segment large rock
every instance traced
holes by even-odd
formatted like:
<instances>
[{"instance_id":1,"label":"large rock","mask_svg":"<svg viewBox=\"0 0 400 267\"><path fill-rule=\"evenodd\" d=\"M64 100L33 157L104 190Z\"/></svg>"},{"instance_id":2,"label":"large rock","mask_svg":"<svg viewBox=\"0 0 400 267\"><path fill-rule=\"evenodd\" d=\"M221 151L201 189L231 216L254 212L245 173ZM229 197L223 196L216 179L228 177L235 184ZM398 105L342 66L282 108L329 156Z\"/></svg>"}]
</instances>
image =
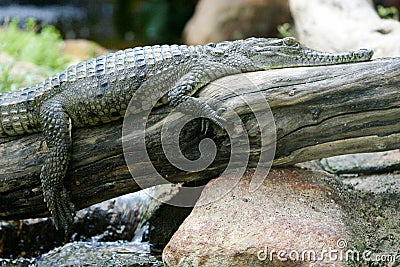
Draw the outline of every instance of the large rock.
<instances>
[{"instance_id":1,"label":"large rock","mask_svg":"<svg viewBox=\"0 0 400 267\"><path fill-rule=\"evenodd\" d=\"M267 0L201 0L198 4L194 15L188 23L184 31L184 36L187 44L201 44L211 42L216 42L225 40L240 39L251 36L261 37L262 36L275 36L277 33L277 26L290 20L290 13L287 1Z\"/></svg>"},{"instance_id":2,"label":"large rock","mask_svg":"<svg viewBox=\"0 0 400 267\"><path fill-rule=\"evenodd\" d=\"M400 216L399 191L381 195L370 193L361 193L342 183L334 177L321 172L315 172L297 169L272 170L261 187L253 193L248 192L252 171L248 172L235 188L219 200L208 205L196 206L172 238L163 253L163 261L168 266L346 266L351 263L357 266L375 261L382 255L397 255L400 251L395 234L400 230L398 223ZM225 176L209 182L198 201L205 203L220 196L220 192L229 186L230 176Z\"/></svg>"},{"instance_id":3,"label":"large rock","mask_svg":"<svg viewBox=\"0 0 400 267\"><path fill-rule=\"evenodd\" d=\"M379 57L396 56L400 55L400 22L390 19L381 19L378 15L373 5L372 0L354 0L350 1L336 0L289 0L291 12L295 22L296 31L301 42L306 46L317 50L334 52L337 51L346 51L361 48L369 48L375 51L374 57Z\"/></svg>"},{"instance_id":4,"label":"large rock","mask_svg":"<svg viewBox=\"0 0 400 267\"><path fill-rule=\"evenodd\" d=\"M163 251L163 260L167 266L265 266L269 264L273 266L308 266L312 263L328 266L333 263L337 266L345 266L345 261L326 256L322 261L313 261L313 254L307 254L315 252L314 256L318 258L324 250L338 250L359 247L359 241L355 236L354 224L350 223L358 220L350 220L355 214L349 214L348 204L351 200L349 189L333 178L320 173L291 169L272 170L262 186L256 191L250 194L249 187L252 172L248 172L238 185L221 199L208 205L195 207L192 212L175 234ZM204 190L199 201L203 203L218 196L221 189L229 187L230 176L218 178L218 183L211 181Z\"/></svg>"},{"instance_id":5,"label":"large rock","mask_svg":"<svg viewBox=\"0 0 400 267\"><path fill-rule=\"evenodd\" d=\"M365 153L345 155L337 156L324 159L321 160L321 166L327 171L331 173L340 174L360 174L383 173L387 173L399 170L400 168L400 150L394 150L390 151L371 153Z\"/></svg>"}]
</instances>

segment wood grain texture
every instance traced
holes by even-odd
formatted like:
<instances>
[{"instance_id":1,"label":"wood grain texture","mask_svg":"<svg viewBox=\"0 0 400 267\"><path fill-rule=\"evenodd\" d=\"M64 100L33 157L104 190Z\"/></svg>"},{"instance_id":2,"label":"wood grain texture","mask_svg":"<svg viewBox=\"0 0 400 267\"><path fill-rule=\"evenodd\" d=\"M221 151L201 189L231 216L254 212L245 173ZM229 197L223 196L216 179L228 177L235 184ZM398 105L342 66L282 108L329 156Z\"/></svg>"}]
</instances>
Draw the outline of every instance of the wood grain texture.
<instances>
[{"instance_id":1,"label":"wood grain texture","mask_svg":"<svg viewBox=\"0 0 400 267\"><path fill-rule=\"evenodd\" d=\"M399 148L400 138L400 58L388 58L363 63L339 65L324 67L292 68L242 74L222 78L207 86L198 93L198 97L209 99L214 103L233 108L240 116L248 132L251 150L248 167L255 167L258 161L260 142L258 135L259 129L249 107L262 112L269 109L260 99L258 93L262 94L268 102L275 119L277 139L274 166L286 166L305 161L342 154L390 150ZM73 155L65 184L77 209L83 208L98 202L131 192L140 190L126 166L122 146L122 120L94 127L73 130ZM0 219L15 219L46 216L50 215L42 198L39 175L47 148L41 134L30 135L0 139ZM201 172L189 172L181 171L168 162L160 145L160 125L170 110L169 106L154 109L150 116L146 139L147 151L156 169L170 181L176 183L202 180L217 177L224 169L229 159L229 137L224 133L207 132L206 137L212 138L219 149L217 156L212 164ZM181 149L188 158L195 159L199 156L198 144L201 139L199 123L194 122L189 124L181 135ZM137 151L129 156L142 157L144 152ZM244 95L248 101L248 106L241 100ZM141 169L139 162L134 168ZM141 175L146 178L145 170Z\"/></svg>"}]
</instances>

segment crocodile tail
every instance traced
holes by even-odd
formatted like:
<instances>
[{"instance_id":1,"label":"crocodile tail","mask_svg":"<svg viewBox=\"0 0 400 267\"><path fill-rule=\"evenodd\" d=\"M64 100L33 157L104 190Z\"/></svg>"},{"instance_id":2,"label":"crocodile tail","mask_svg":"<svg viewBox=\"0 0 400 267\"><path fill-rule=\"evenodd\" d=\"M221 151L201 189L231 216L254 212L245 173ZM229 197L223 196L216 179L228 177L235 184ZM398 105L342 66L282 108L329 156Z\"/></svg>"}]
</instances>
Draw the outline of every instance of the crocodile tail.
<instances>
[{"instance_id":1,"label":"crocodile tail","mask_svg":"<svg viewBox=\"0 0 400 267\"><path fill-rule=\"evenodd\" d=\"M3 98L3 94L0 94L0 137L4 137L8 136L5 131L4 129L3 122L3 115L4 111L3 113L4 106L3 101L4 103Z\"/></svg>"},{"instance_id":2,"label":"crocodile tail","mask_svg":"<svg viewBox=\"0 0 400 267\"><path fill-rule=\"evenodd\" d=\"M38 112L32 112L32 103L35 104L34 99L30 99L31 97L29 92L35 93L32 88L24 88L17 91L0 94L0 137L20 135L22 134L36 132L40 131L40 128L38 124L38 115L35 114Z\"/></svg>"},{"instance_id":3,"label":"crocodile tail","mask_svg":"<svg viewBox=\"0 0 400 267\"><path fill-rule=\"evenodd\" d=\"M13 130L12 123L13 119L11 114L14 114L15 110L13 110L12 105L16 106L14 103L15 97L15 93L11 92L7 92L0 95L0 136L4 137L5 136L10 136L15 135L14 132L14 128Z\"/></svg>"}]
</instances>

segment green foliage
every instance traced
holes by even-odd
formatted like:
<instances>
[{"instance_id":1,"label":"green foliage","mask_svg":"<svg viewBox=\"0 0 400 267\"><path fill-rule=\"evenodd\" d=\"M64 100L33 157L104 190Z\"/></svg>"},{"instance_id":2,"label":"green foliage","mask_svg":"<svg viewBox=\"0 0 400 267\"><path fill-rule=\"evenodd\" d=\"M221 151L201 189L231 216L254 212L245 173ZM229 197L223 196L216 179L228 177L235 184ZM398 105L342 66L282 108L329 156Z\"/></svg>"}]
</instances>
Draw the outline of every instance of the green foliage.
<instances>
[{"instance_id":1,"label":"green foliage","mask_svg":"<svg viewBox=\"0 0 400 267\"><path fill-rule=\"evenodd\" d=\"M391 234L396 241L400 244L400 235L396 233L395 229L392 228L389 223L385 218L380 215L379 215L377 211L373 211L373 213L376 217L377 220L380 221L380 222L388 232L389 233Z\"/></svg>"},{"instance_id":2,"label":"green foliage","mask_svg":"<svg viewBox=\"0 0 400 267\"><path fill-rule=\"evenodd\" d=\"M377 11L380 17L386 19L392 19L399 20L400 18L399 14L399 10L395 7L386 7L379 5L377 7Z\"/></svg>"},{"instance_id":3,"label":"green foliage","mask_svg":"<svg viewBox=\"0 0 400 267\"><path fill-rule=\"evenodd\" d=\"M39 30L34 19L27 20L23 30L18 27L18 20L14 19L0 27L0 53L9 54L14 60L10 62L0 64L0 92L16 90L21 87L29 85L35 82L44 75L47 76L65 69L69 62L68 58L61 55L60 50L63 41L59 32L55 27L48 25L44 26ZM20 61L30 62L41 67L41 69L32 69L28 74L23 71L19 71L20 65L13 61Z\"/></svg>"},{"instance_id":4,"label":"green foliage","mask_svg":"<svg viewBox=\"0 0 400 267\"><path fill-rule=\"evenodd\" d=\"M285 37L289 37L294 36L294 32L292 24L288 23L285 23L281 25L276 26L279 33L280 37L284 38Z\"/></svg>"},{"instance_id":5,"label":"green foliage","mask_svg":"<svg viewBox=\"0 0 400 267\"><path fill-rule=\"evenodd\" d=\"M164 28L169 15L168 10L168 3L162 0L151 0L143 3L138 11L139 19L140 22L145 24L144 32L146 37L151 40L157 40L162 31L164 31Z\"/></svg>"},{"instance_id":6,"label":"green foliage","mask_svg":"<svg viewBox=\"0 0 400 267\"><path fill-rule=\"evenodd\" d=\"M133 0L129 1L118 1L116 8L116 12L118 15L116 18L116 25L124 39L129 36L130 41L140 42L141 45L150 43L173 42L180 42L181 35L184 27L192 15L197 2L196 0L188 0L184 1L180 0Z\"/></svg>"},{"instance_id":7,"label":"green foliage","mask_svg":"<svg viewBox=\"0 0 400 267\"><path fill-rule=\"evenodd\" d=\"M18 20L14 19L0 28L0 52L4 52L16 58L15 60L32 62L32 63L55 70L60 70L65 68L68 61L68 59L60 55L60 50L62 43L62 39L60 34L54 26L46 25L39 32L34 19L28 19L25 26L24 30L18 29Z\"/></svg>"},{"instance_id":8,"label":"green foliage","mask_svg":"<svg viewBox=\"0 0 400 267\"><path fill-rule=\"evenodd\" d=\"M10 78L10 73L11 65L9 64L4 64L0 65L0 93L6 91L16 89L12 87L12 82Z\"/></svg>"}]
</instances>

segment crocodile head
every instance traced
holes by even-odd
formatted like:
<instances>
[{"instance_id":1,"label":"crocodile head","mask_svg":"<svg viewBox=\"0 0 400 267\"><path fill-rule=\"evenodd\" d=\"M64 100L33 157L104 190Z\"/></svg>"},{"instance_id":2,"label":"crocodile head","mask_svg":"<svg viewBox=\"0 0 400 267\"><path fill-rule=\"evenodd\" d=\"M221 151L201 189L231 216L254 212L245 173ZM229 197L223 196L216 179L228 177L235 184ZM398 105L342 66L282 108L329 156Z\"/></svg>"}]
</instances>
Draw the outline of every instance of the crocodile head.
<instances>
[{"instance_id":1,"label":"crocodile head","mask_svg":"<svg viewBox=\"0 0 400 267\"><path fill-rule=\"evenodd\" d=\"M242 51L247 51L247 56L257 69L261 70L279 68L303 66L313 66L366 61L369 60L373 54L373 50L363 49L354 51L339 53L335 53L321 52L303 47L299 43L295 38L291 37L280 39L250 38L243 40Z\"/></svg>"}]
</instances>

